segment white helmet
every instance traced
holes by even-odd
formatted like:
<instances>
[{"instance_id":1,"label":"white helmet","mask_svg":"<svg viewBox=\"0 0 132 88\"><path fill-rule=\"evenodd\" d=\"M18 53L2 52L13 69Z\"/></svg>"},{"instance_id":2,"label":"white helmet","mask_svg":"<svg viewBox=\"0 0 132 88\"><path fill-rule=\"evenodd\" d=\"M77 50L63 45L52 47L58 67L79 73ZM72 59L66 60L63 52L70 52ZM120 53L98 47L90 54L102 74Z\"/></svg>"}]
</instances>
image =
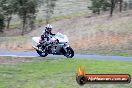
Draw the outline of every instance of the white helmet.
<instances>
[{"instance_id":1,"label":"white helmet","mask_svg":"<svg viewBox=\"0 0 132 88\"><path fill-rule=\"evenodd\" d=\"M48 25L44 28L48 29L52 29L52 26L50 24L46 24Z\"/></svg>"}]
</instances>

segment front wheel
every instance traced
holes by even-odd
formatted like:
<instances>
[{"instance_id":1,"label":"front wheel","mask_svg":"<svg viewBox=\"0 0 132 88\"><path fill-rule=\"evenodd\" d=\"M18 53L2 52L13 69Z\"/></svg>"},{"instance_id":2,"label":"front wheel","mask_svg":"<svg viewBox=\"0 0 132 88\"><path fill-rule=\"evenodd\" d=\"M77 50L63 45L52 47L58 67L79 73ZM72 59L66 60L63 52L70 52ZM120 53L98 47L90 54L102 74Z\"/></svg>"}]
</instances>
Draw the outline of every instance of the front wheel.
<instances>
[{"instance_id":1,"label":"front wheel","mask_svg":"<svg viewBox=\"0 0 132 88\"><path fill-rule=\"evenodd\" d=\"M49 54L38 50L36 50L38 54L42 57L45 57Z\"/></svg>"},{"instance_id":2,"label":"front wheel","mask_svg":"<svg viewBox=\"0 0 132 88\"><path fill-rule=\"evenodd\" d=\"M67 51L64 56L66 56L68 58L72 58L74 56L74 52L72 48L70 47L65 48L67 49Z\"/></svg>"}]
</instances>

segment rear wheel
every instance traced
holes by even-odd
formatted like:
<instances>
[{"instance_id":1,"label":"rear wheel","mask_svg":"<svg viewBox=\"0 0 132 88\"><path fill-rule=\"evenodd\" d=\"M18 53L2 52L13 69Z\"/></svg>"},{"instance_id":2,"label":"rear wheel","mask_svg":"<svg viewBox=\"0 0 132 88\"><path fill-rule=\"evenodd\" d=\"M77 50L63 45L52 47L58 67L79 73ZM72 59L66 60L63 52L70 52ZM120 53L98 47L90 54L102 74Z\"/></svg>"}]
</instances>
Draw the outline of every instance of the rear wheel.
<instances>
[{"instance_id":1,"label":"rear wheel","mask_svg":"<svg viewBox=\"0 0 132 88\"><path fill-rule=\"evenodd\" d=\"M74 52L72 48L70 47L65 48L67 49L67 51L64 56L66 56L68 58L72 58L74 56Z\"/></svg>"}]
</instances>

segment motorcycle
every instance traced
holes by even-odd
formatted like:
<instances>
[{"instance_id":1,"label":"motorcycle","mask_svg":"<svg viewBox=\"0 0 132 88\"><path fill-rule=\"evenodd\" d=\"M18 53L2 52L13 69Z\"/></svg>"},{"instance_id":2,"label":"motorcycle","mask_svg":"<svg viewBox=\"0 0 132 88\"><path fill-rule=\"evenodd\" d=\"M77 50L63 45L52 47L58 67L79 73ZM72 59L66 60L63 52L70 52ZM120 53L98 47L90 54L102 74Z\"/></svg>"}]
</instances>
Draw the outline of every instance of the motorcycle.
<instances>
[{"instance_id":1,"label":"motorcycle","mask_svg":"<svg viewBox=\"0 0 132 88\"><path fill-rule=\"evenodd\" d=\"M68 43L69 43L69 41L66 35L64 35L58 32L58 33L51 37L50 39L50 43L48 45L46 42L43 44L41 44L39 43L40 37L33 37L32 40L32 46L37 52L41 57L45 57L49 54L58 55L63 55L68 58L72 58L74 55L74 50L70 47Z\"/></svg>"}]
</instances>

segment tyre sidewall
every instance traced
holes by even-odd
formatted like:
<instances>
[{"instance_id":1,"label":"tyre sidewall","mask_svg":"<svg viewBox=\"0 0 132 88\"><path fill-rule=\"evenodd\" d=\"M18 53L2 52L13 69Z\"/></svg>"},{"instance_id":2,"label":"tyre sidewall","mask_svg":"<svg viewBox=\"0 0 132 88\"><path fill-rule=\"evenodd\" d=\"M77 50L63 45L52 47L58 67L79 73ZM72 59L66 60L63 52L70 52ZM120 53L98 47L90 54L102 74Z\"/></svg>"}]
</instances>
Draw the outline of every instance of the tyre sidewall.
<instances>
[{"instance_id":1,"label":"tyre sidewall","mask_svg":"<svg viewBox=\"0 0 132 88\"><path fill-rule=\"evenodd\" d=\"M36 50L38 54L42 57L46 57L48 54L49 53L42 54L44 53L38 50Z\"/></svg>"},{"instance_id":2,"label":"tyre sidewall","mask_svg":"<svg viewBox=\"0 0 132 88\"><path fill-rule=\"evenodd\" d=\"M68 58L72 58L74 56L74 52L72 48L70 47L65 48L67 49L68 52L70 49L70 55L67 55L67 53L64 55Z\"/></svg>"}]
</instances>

